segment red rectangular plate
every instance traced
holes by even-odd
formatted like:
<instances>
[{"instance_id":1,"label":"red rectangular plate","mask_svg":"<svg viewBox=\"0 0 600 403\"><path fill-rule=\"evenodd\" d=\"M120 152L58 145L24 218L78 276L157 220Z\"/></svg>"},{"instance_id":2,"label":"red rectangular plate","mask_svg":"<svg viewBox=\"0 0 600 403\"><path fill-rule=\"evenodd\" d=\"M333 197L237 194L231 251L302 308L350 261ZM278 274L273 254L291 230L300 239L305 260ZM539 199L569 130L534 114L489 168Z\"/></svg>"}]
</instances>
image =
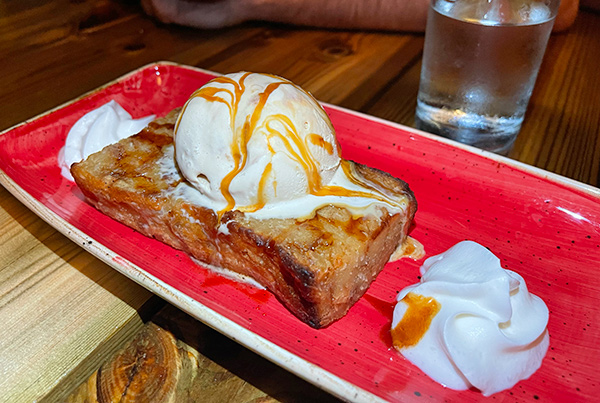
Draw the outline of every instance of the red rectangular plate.
<instances>
[{"instance_id":1,"label":"red rectangular plate","mask_svg":"<svg viewBox=\"0 0 600 403\"><path fill-rule=\"evenodd\" d=\"M420 263L406 259L388 264L366 294L345 317L323 330L314 330L293 317L269 292L228 280L193 263L186 255L115 222L86 203L76 186L61 176L56 157L72 124L87 112L114 98L136 118L151 114L163 115L184 103L193 91L214 77L214 73L170 63L158 63L141 68L81 98L0 134L0 180L5 187L45 220L108 264L216 329L289 370L340 397L354 401L416 401L427 400L474 401L483 398L479 391L450 391L430 379L391 348L389 333L393 304L398 291L417 280ZM339 139L344 157L388 172L408 182L417 197L419 208L412 236L423 243L428 256L442 252L460 240L471 239L488 247L501 259L503 266L523 274L530 291L544 299L550 310L550 348L540 370L529 379L490 398L497 400L553 400L576 401L593 400L600 391L600 377L597 367L600 362L600 266L600 190L513 161L365 115L326 105Z\"/></svg>"}]
</instances>

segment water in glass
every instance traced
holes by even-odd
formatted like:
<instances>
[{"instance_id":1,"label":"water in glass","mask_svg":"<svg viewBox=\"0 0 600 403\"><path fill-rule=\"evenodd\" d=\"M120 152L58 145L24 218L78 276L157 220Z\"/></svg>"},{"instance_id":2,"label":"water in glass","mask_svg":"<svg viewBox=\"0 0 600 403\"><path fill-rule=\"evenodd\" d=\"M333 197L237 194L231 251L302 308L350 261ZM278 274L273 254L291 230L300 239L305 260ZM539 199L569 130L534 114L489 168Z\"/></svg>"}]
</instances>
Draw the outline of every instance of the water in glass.
<instances>
[{"instance_id":1,"label":"water in glass","mask_svg":"<svg viewBox=\"0 0 600 403\"><path fill-rule=\"evenodd\" d=\"M485 1L485 7L480 6L479 1L432 1L428 18L420 86L417 104L416 121L418 128L498 153L507 153L511 147L521 126L556 13L547 5L496 1Z\"/></svg>"}]
</instances>

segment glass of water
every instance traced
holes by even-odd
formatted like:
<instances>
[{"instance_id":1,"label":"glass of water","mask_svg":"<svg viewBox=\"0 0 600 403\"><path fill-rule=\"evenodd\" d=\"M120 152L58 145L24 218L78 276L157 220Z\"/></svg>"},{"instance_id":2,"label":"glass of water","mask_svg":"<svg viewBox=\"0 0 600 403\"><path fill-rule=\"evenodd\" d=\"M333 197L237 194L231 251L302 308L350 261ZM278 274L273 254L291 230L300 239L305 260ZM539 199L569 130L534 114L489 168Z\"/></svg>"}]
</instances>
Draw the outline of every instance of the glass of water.
<instances>
[{"instance_id":1,"label":"glass of water","mask_svg":"<svg viewBox=\"0 0 600 403\"><path fill-rule=\"evenodd\" d=\"M431 0L426 31L422 70L416 113L416 124L419 129L438 134L471 145L505 155L512 146L520 129L558 8L560 0Z\"/></svg>"}]
</instances>

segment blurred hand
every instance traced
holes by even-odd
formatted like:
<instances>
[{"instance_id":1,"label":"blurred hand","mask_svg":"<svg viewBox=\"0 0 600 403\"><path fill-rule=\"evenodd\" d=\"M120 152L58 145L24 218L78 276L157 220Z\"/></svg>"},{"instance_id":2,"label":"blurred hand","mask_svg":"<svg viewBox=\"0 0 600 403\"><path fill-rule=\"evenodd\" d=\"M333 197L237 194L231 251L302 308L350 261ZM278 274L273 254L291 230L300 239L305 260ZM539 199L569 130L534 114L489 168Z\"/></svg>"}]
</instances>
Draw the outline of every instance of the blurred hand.
<instances>
[{"instance_id":1,"label":"blurred hand","mask_svg":"<svg viewBox=\"0 0 600 403\"><path fill-rule=\"evenodd\" d=\"M299 25L348 29L363 29L409 31L423 31L425 27L427 11L429 0L229 0L142 0L142 5L146 13L165 23L172 23L199 28L210 29L230 26L249 20L258 20L278 22Z\"/></svg>"},{"instance_id":2,"label":"blurred hand","mask_svg":"<svg viewBox=\"0 0 600 403\"><path fill-rule=\"evenodd\" d=\"M147 14L152 16L165 23L171 23L198 28L211 29L225 27L235 25L246 20L246 17L240 13L241 7L245 0L156 0L142 0L141 3L144 10Z\"/></svg>"},{"instance_id":3,"label":"blurred hand","mask_svg":"<svg viewBox=\"0 0 600 403\"><path fill-rule=\"evenodd\" d=\"M142 0L142 5L146 13L165 23L174 23L197 28L208 29L220 28L235 25L248 20L262 20L299 25L346 29L362 29L422 32L425 28L429 0ZM554 27L554 31L563 31L572 25L577 15L580 0L562 0Z\"/></svg>"}]
</instances>

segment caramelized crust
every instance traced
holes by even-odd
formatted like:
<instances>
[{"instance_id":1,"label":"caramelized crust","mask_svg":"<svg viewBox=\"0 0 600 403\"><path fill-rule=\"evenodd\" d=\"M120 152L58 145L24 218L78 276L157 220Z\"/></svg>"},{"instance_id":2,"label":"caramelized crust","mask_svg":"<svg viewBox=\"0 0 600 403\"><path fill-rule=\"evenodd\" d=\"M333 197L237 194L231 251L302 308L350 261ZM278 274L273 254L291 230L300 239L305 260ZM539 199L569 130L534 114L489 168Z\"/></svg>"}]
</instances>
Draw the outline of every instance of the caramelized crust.
<instances>
[{"instance_id":1,"label":"caramelized crust","mask_svg":"<svg viewBox=\"0 0 600 403\"><path fill-rule=\"evenodd\" d=\"M331 205L320 208L312 218L302 221L291 219L276 219L256 220L237 211L226 212L220 220L213 211L197 205L176 195L173 191L183 179L180 175L166 175L161 168L161 159L172 158L172 132L179 110L175 109L164 118L157 119L138 134L107 147L83 161L72 166L71 171L78 185L90 203L104 213L148 236L153 237L204 262L250 276L271 291L293 314L312 327L321 328L342 317L363 294L396 249L405 239L416 209L416 201L406 183L383 172L357 164L355 166L359 174L404 197L407 205L406 213L390 215L386 210L380 217L353 217L347 209Z\"/></svg>"}]
</instances>

